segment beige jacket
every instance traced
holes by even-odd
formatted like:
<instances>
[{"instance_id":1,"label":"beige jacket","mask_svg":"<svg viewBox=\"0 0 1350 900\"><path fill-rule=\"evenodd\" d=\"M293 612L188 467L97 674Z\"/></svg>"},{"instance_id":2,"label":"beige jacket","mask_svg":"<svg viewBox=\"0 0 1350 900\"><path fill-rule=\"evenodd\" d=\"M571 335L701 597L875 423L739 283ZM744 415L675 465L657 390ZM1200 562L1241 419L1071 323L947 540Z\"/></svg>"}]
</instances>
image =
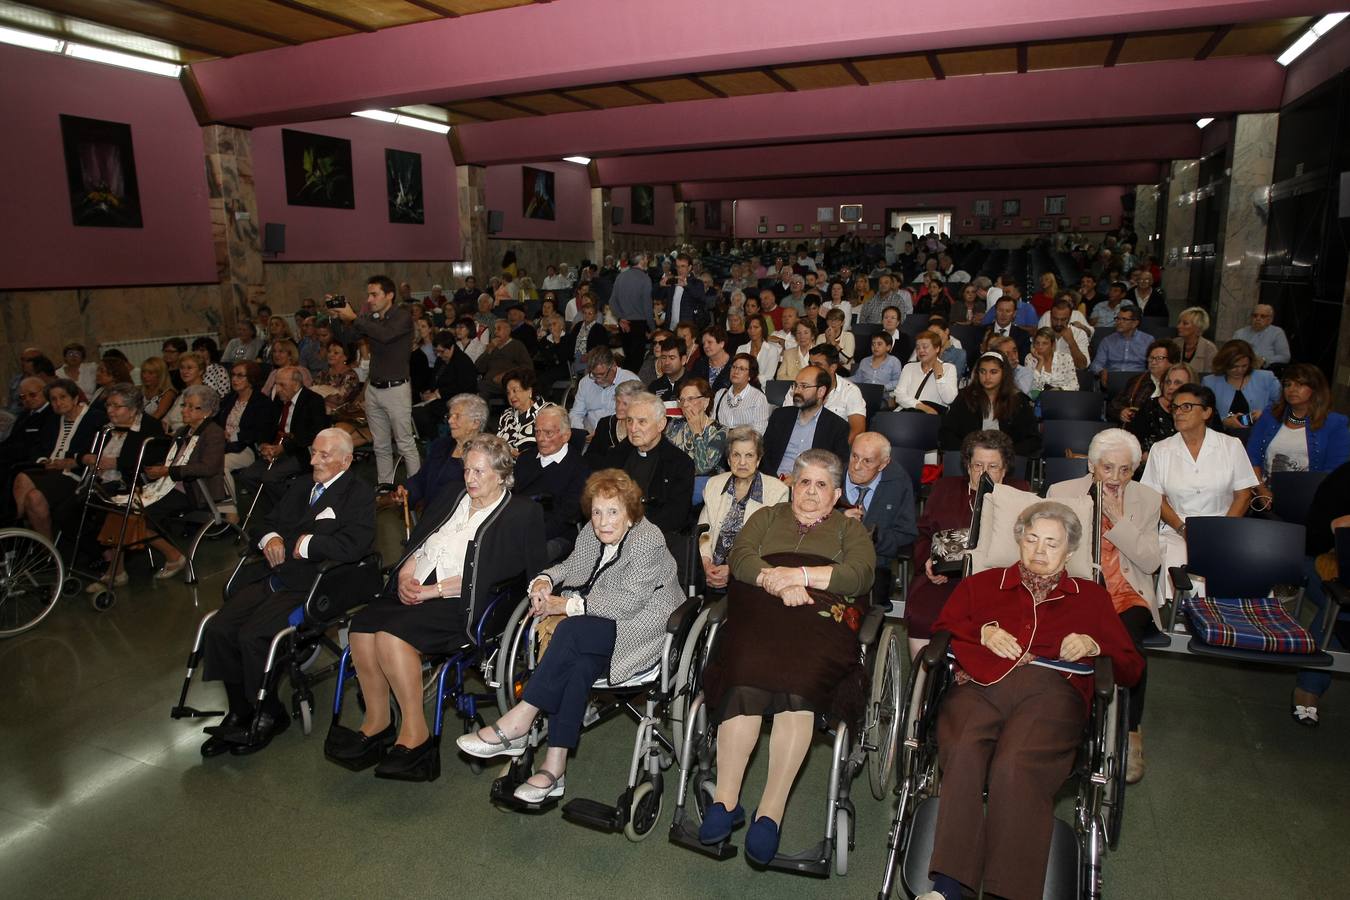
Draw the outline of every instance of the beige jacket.
<instances>
[{"instance_id":1,"label":"beige jacket","mask_svg":"<svg viewBox=\"0 0 1350 900\"><path fill-rule=\"evenodd\" d=\"M704 502L698 523L710 525L709 532L700 536L699 549L702 556L711 558L722 524L731 505L731 496L725 493L727 483L733 476L728 472L711 477L705 484L703 494ZM764 500L762 504L752 500L747 503L742 522L746 521L762 506L771 506L787 501L789 493L788 486L776 478L762 475L762 492Z\"/></svg>"}]
</instances>

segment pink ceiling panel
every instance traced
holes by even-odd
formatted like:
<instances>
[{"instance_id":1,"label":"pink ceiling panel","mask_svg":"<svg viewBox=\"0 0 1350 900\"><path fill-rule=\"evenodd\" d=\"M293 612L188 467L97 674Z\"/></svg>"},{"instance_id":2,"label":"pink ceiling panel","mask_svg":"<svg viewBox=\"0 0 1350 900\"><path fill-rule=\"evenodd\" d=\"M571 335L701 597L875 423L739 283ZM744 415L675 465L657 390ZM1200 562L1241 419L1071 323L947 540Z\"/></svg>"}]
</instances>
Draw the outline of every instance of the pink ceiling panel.
<instances>
[{"instance_id":1,"label":"pink ceiling panel","mask_svg":"<svg viewBox=\"0 0 1350 900\"><path fill-rule=\"evenodd\" d=\"M823 7L815 0L687 0L679 5L679 40L660 41L660 52L653 52L652 22L670 14L670 5L652 0L566 0L346 36L193 65L210 113L219 120L258 126L340 115L360 108L452 100L621 80L835 58L1239 22L1334 10L1336 0L1114 0L1069 5L1060 0L972 0L944 7L940 16L915 16L907 5L889 0L857 0ZM549 48L539 53L504 52L525 40ZM597 53L597 36L602 36L603 52Z\"/></svg>"},{"instance_id":2,"label":"pink ceiling panel","mask_svg":"<svg viewBox=\"0 0 1350 900\"><path fill-rule=\"evenodd\" d=\"M1231 113L1278 109L1284 85L1284 70L1270 58L1236 57L1216 60L1160 62L1108 68L1031 72L929 81L912 81L563 114L549 117L547 129L531 118L461 126L458 135L468 163L489 164L555 158L579 154L595 157L718 146L811 142L846 135L857 138L912 134L1099 125L1136 121L1172 122ZM880 110L904 110L904 117L881 114Z\"/></svg>"},{"instance_id":3,"label":"pink ceiling panel","mask_svg":"<svg viewBox=\"0 0 1350 900\"><path fill-rule=\"evenodd\" d=\"M882 172L998 167L1012 163L1025 166L1123 162L1197 157L1203 133L1190 122L1034 131L1016 131L999 134L966 134L721 149L605 158L597 161L601 183L607 186L631 184L789 177L813 174Z\"/></svg>"}]
</instances>

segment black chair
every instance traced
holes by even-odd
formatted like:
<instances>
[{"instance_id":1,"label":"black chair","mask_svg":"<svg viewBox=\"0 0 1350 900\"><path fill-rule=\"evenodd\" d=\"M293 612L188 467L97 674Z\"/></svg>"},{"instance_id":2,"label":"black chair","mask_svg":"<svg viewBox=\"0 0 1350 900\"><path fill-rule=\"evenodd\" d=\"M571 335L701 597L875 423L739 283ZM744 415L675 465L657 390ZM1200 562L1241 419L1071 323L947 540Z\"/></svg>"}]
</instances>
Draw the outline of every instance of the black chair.
<instances>
[{"instance_id":1,"label":"black chair","mask_svg":"<svg viewBox=\"0 0 1350 900\"><path fill-rule=\"evenodd\" d=\"M1047 459L1065 456L1065 450L1071 450L1076 453L1085 454L1092 439L1099 432L1109 427L1107 423L1100 421L1082 421L1061 419L1043 422L1042 431L1043 457Z\"/></svg>"},{"instance_id":2,"label":"black chair","mask_svg":"<svg viewBox=\"0 0 1350 900\"><path fill-rule=\"evenodd\" d=\"M1116 331L1114 324L1109 326L1096 326L1090 339L1089 354L1089 360L1094 359L1101 343L1107 336Z\"/></svg>"},{"instance_id":3,"label":"black chair","mask_svg":"<svg viewBox=\"0 0 1350 900\"><path fill-rule=\"evenodd\" d=\"M866 409L865 416L869 423L882 407L885 395L885 389L883 385L867 383L855 383L863 397Z\"/></svg>"},{"instance_id":4,"label":"black chair","mask_svg":"<svg viewBox=\"0 0 1350 900\"><path fill-rule=\"evenodd\" d=\"M776 408L782 406L793 386L793 381L774 379L764 383L764 391L769 404Z\"/></svg>"},{"instance_id":5,"label":"black chair","mask_svg":"<svg viewBox=\"0 0 1350 900\"><path fill-rule=\"evenodd\" d=\"M960 450L949 450L942 454L943 477L963 477L967 474ZM1006 474L1008 479L1019 479L1030 480L1030 467L1028 458L1020 455L1014 455L1012 471Z\"/></svg>"},{"instance_id":6,"label":"black chair","mask_svg":"<svg viewBox=\"0 0 1350 900\"><path fill-rule=\"evenodd\" d=\"M871 337L883 330L881 325L877 323L865 324L860 323L853 326L851 331L854 336L856 352L863 353L865 348L870 354Z\"/></svg>"},{"instance_id":7,"label":"black chair","mask_svg":"<svg viewBox=\"0 0 1350 900\"><path fill-rule=\"evenodd\" d=\"M985 331L985 327L981 325L963 324L953 324L950 328L951 336L960 342L967 355L967 360L972 362L978 357L979 347Z\"/></svg>"},{"instance_id":8,"label":"black chair","mask_svg":"<svg viewBox=\"0 0 1350 900\"><path fill-rule=\"evenodd\" d=\"M887 437L893 447L908 447L926 451L936 449L938 445L939 416L913 411L889 411L879 413L873 418L870 429Z\"/></svg>"},{"instance_id":9,"label":"black chair","mask_svg":"<svg viewBox=\"0 0 1350 900\"><path fill-rule=\"evenodd\" d=\"M1107 380L1104 393L1108 400L1122 393L1136 377L1143 373L1139 370L1123 371L1108 371Z\"/></svg>"},{"instance_id":10,"label":"black chair","mask_svg":"<svg viewBox=\"0 0 1350 900\"><path fill-rule=\"evenodd\" d=\"M896 446L891 446L891 453L892 463L902 466L911 477L915 497L919 498L922 485L922 476L926 451L916 448Z\"/></svg>"},{"instance_id":11,"label":"black chair","mask_svg":"<svg viewBox=\"0 0 1350 900\"><path fill-rule=\"evenodd\" d=\"M1048 457L1043 460L1043 489L1047 489L1051 485L1081 477L1087 474L1089 470L1088 460L1083 458Z\"/></svg>"},{"instance_id":12,"label":"black chair","mask_svg":"<svg viewBox=\"0 0 1350 900\"><path fill-rule=\"evenodd\" d=\"M1272 505L1268 516L1273 519L1300 524L1306 523L1315 494L1328 473L1322 472L1277 472L1268 476L1272 498Z\"/></svg>"},{"instance_id":13,"label":"black chair","mask_svg":"<svg viewBox=\"0 0 1350 900\"><path fill-rule=\"evenodd\" d=\"M912 313L901 322L900 330L912 338L916 338L917 336L928 328L929 314L925 313Z\"/></svg>"},{"instance_id":14,"label":"black chair","mask_svg":"<svg viewBox=\"0 0 1350 900\"><path fill-rule=\"evenodd\" d=\"M1039 398L1042 421L1059 420L1094 421L1102 419L1104 403L1102 395L1094 392L1056 390L1043 392Z\"/></svg>"}]
</instances>

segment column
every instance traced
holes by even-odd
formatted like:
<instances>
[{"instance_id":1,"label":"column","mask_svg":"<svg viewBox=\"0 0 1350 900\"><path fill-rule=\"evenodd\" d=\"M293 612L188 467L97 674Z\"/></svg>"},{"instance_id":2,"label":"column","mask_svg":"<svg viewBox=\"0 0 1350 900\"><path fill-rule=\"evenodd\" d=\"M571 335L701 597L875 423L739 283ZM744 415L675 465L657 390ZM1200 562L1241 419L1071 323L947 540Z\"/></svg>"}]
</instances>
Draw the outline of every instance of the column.
<instances>
[{"instance_id":1,"label":"column","mask_svg":"<svg viewBox=\"0 0 1350 900\"><path fill-rule=\"evenodd\" d=\"M1152 252L1157 252L1156 243L1153 236L1158 230L1158 211L1157 206L1160 193L1159 184L1140 184L1135 187L1134 230L1138 236L1138 244L1135 248L1136 255L1142 256Z\"/></svg>"},{"instance_id":2,"label":"column","mask_svg":"<svg viewBox=\"0 0 1350 900\"><path fill-rule=\"evenodd\" d=\"M592 249L588 257L594 262L601 263L609 249L613 247L613 238L611 189L603 187L592 187L590 192L592 220Z\"/></svg>"},{"instance_id":3,"label":"column","mask_svg":"<svg viewBox=\"0 0 1350 900\"><path fill-rule=\"evenodd\" d=\"M1190 287L1190 266L1191 248L1194 238L1195 212L1195 192L1198 186L1199 160L1174 160L1171 164L1171 173L1168 185L1166 230L1161 248L1163 252L1163 289L1174 315L1188 304Z\"/></svg>"},{"instance_id":4,"label":"column","mask_svg":"<svg viewBox=\"0 0 1350 900\"><path fill-rule=\"evenodd\" d=\"M689 242L690 221L693 211L691 203L677 200L674 205L675 221L675 231L676 245L681 247Z\"/></svg>"},{"instance_id":5,"label":"column","mask_svg":"<svg viewBox=\"0 0 1350 900\"><path fill-rule=\"evenodd\" d=\"M488 278L494 271L489 255L488 240L485 168L481 166L456 164L458 203L458 216L461 242L460 259L469 262L479 285L486 288Z\"/></svg>"},{"instance_id":6,"label":"column","mask_svg":"<svg viewBox=\"0 0 1350 900\"><path fill-rule=\"evenodd\" d=\"M252 318L254 309L263 302L265 279L259 232L257 203L251 158L251 140L247 130L219 125L210 125L203 128L206 169L218 276L220 283L218 326L222 335L231 335L238 317Z\"/></svg>"},{"instance_id":7,"label":"column","mask_svg":"<svg viewBox=\"0 0 1350 900\"><path fill-rule=\"evenodd\" d=\"M1271 185L1278 125L1278 113L1238 115L1233 135L1229 188L1225 212L1218 298L1213 313L1215 335L1224 339L1247 323L1248 313L1260 294L1256 278L1265 256L1267 234L1266 211L1269 207L1258 208L1258 202Z\"/></svg>"}]
</instances>

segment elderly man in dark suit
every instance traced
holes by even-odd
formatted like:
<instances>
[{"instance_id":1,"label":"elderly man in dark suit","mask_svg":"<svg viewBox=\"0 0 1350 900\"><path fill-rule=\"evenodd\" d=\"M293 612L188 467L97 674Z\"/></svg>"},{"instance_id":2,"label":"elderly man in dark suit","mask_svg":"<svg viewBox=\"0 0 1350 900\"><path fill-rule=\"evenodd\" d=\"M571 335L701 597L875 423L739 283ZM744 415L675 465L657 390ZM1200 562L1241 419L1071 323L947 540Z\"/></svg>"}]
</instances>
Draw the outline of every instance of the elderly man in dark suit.
<instances>
[{"instance_id":1,"label":"elderly man in dark suit","mask_svg":"<svg viewBox=\"0 0 1350 900\"><path fill-rule=\"evenodd\" d=\"M807 366L799 371L793 384L792 405L781 407L771 414L764 436L765 451L760 464L760 472L785 479L791 474L797 456L807 449L825 449L835 453L845 467L849 459L849 423L824 407L830 390L832 377L828 371L814 366Z\"/></svg>"},{"instance_id":2,"label":"elderly man in dark suit","mask_svg":"<svg viewBox=\"0 0 1350 900\"><path fill-rule=\"evenodd\" d=\"M855 439L852 445L840 503L845 506L845 515L859 519L872 533L876 556L877 573L873 585L873 602L877 605L888 605L894 578L891 572L891 564L909 549L917 538L916 507L911 475L901 466L892 463L890 442L884 435L865 431Z\"/></svg>"},{"instance_id":3,"label":"elderly man in dark suit","mask_svg":"<svg viewBox=\"0 0 1350 900\"><path fill-rule=\"evenodd\" d=\"M665 532L669 541L674 534L686 528L690 522L693 498L694 466L692 458L665 438L664 431L667 421L664 403L654 394L643 392L634 395L628 400L626 421L627 446L619 445L621 466L642 490L646 516Z\"/></svg>"},{"instance_id":4,"label":"elderly man in dark suit","mask_svg":"<svg viewBox=\"0 0 1350 900\"><path fill-rule=\"evenodd\" d=\"M264 552L265 564L246 565L239 577L247 580L207 622L203 633L204 679L223 681L230 709L220 725L205 729L211 736L201 747L202 756L211 757L228 751L238 756L260 751L289 726L289 716L273 691L262 698L259 711L252 704L264 687L262 677L270 642L276 633L287 626L291 614L304 600L323 562L356 563L372 550L375 533L374 489L350 471L352 448L350 435L332 427L316 435L311 452L313 479L296 479L254 535L256 546ZM250 728L256 711L259 715L256 732Z\"/></svg>"},{"instance_id":5,"label":"elderly man in dark suit","mask_svg":"<svg viewBox=\"0 0 1350 900\"><path fill-rule=\"evenodd\" d=\"M13 516L12 480L19 468L34 461L44 453L43 435L56 428L57 416L46 399L44 380L37 376L27 376L20 381L17 392L22 408L8 436L0 445L0 505L0 522L10 522Z\"/></svg>"},{"instance_id":6,"label":"elderly man in dark suit","mask_svg":"<svg viewBox=\"0 0 1350 900\"><path fill-rule=\"evenodd\" d=\"M535 442L523 449L514 466L514 492L538 501L544 509L545 534L547 542L546 553L550 564L563 559L571 552L582 517L580 502L581 493L590 470L579 447L568 446L572 433L567 411L556 404L547 404L537 411L535 417Z\"/></svg>"},{"instance_id":7,"label":"elderly man in dark suit","mask_svg":"<svg viewBox=\"0 0 1350 900\"><path fill-rule=\"evenodd\" d=\"M286 367L279 371L276 379L278 415L272 439L259 445L259 459L236 473L235 480L242 492L262 489L273 505L280 500L286 480L307 470L310 466L310 447L319 432L330 425L323 398L316 392L304 387L299 367Z\"/></svg>"}]
</instances>

